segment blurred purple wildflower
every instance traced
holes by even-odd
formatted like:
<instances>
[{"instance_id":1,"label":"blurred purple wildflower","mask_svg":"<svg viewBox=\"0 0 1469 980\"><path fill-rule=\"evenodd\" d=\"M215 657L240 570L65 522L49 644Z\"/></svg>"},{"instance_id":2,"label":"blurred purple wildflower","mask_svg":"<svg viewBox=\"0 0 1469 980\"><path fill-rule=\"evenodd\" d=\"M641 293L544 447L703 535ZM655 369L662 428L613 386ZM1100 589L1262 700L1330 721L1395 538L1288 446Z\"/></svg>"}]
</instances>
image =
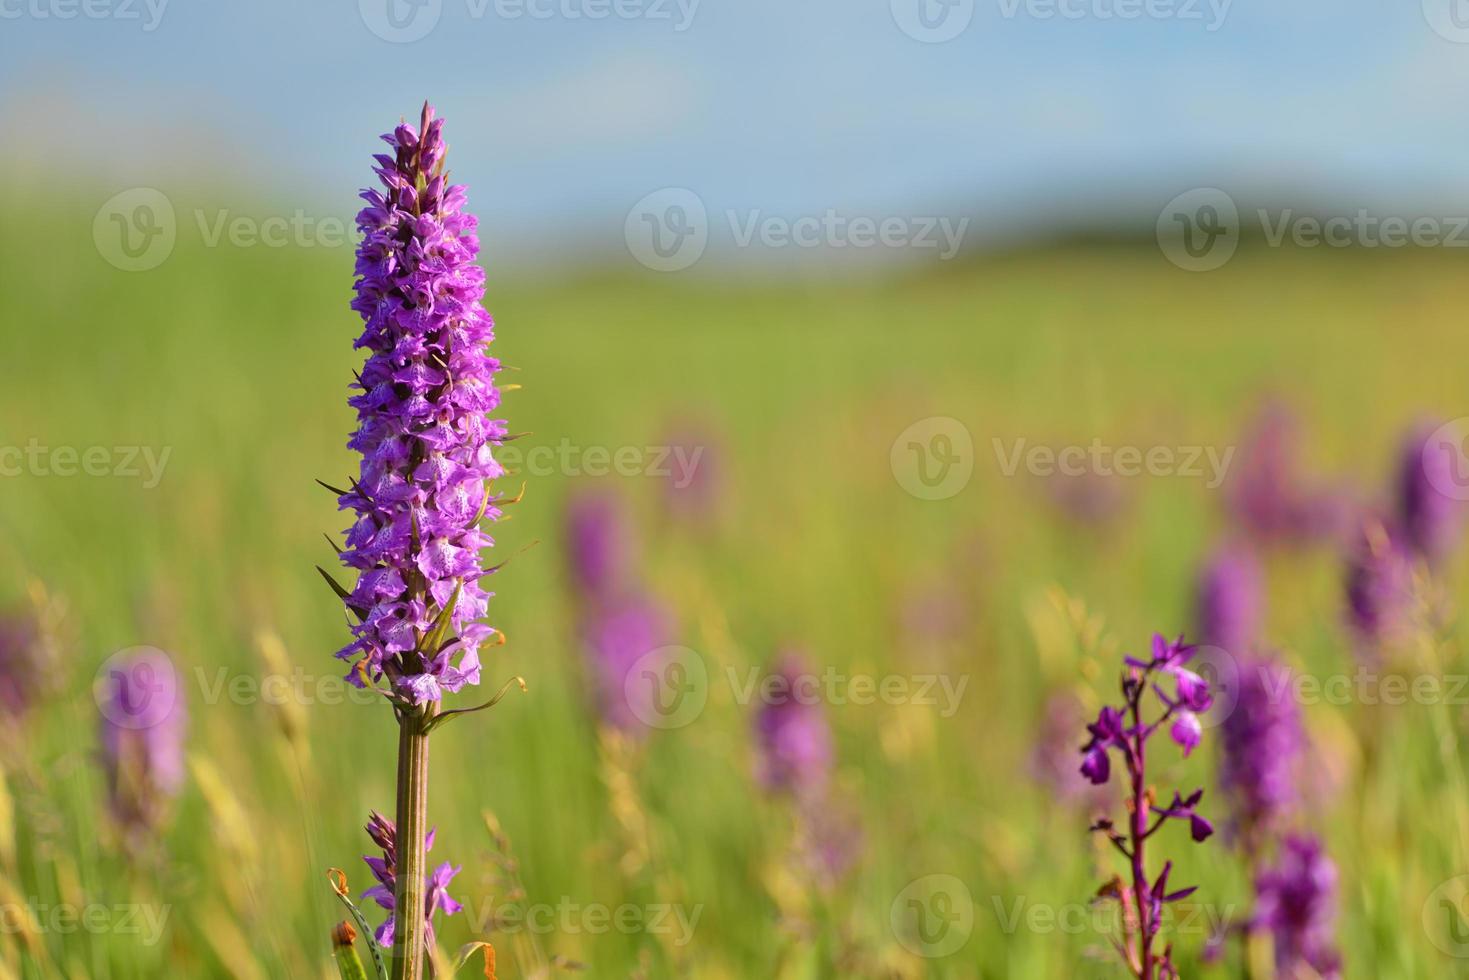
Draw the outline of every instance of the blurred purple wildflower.
<instances>
[{"instance_id":1,"label":"blurred purple wildflower","mask_svg":"<svg viewBox=\"0 0 1469 980\"><path fill-rule=\"evenodd\" d=\"M566 558L570 579L584 600L598 602L616 595L627 586L634 561L632 544L620 498L604 490L585 490L572 495L567 502L564 519Z\"/></svg>"},{"instance_id":2,"label":"blurred purple wildflower","mask_svg":"<svg viewBox=\"0 0 1469 980\"><path fill-rule=\"evenodd\" d=\"M1066 518L1079 525L1095 528L1103 528L1113 523L1125 514L1132 500L1125 481L1119 477L1087 469L1078 473L1055 473L1045 479L1045 489L1051 502Z\"/></svg>"},{"instance_id":3,"label":"blurred purple wildflower","mask_svg":"<svg viewBox=\"0 0 1469 980\"><path fill-rule=\"evenodd\" d=\"M1261 569L1253 554L1245 548L1230 547L1219 551L1206 563L1200 574L1196 602L1196 613L1198 637L1201 643L1220 648L1234 656L1240 656L1248 652L1257 641L1260 633L1264 602Z\"/></svg>"},{"instance_id":4,"label":"blurred purple wildflower","mask_svg":"<svg viewBox=\"0 0 1469 980\"><path fill-rule=\"evenodd\" d=\"M819 679L800 654L787 653L779 657L760 688L762 701L753 719L756 781L766 794L791 802L796 823L793 861L821 891L831 891L856 864L860 856L863 837L860 821L853 807L831 786L835 757L832 734L823 710Z\"/></svg>"},{"instance_id":5,"label":"blurred purple wildflower","mask_svg":"<svg viewBox=\"0 0 1469 980\"><path fill-rule=\"evenodd\" d=\"M157 830L164 821L172 801L184 783L184 739L188 720L181 685L170 658L160 650L141 648L110 663L107 672L99 677L97 694L101 717L100 742L110 808L117 822L134 841Z\"/></svg>"},{"instance_id":6,"label":"blurred purple wildflower","mask_svg":"<svg viewBox=\"0 0 1469 980\"><path fill-rule=\"evenodd\" d=\"M485 613L489 594L482 587L481 549L494 544L479 522L501 516L486 483L504 473L491 452L505 437L505 423L487 418L501 400L493 379L500 366L485 350L493 338L493 321L481 305L485 273L475 262L479 247L476 217L465 212L465 187L445 182L442 122L425 103L419 129L404 124L382 137L393 150L375 157L383 189L362 191L366 206L356 218L363 239L357 251L355 309L366 323L356 346L369 352L350 399L360 424L347 445L362 454L359 477L339 500L357 515L340 558L360 575L345 603L355 619L354 640L337 655L354 663L348 678L361 685L360 670L375 680L385 675L395 690L416 704L436 700L480 679L479 648L495 631L477 622ZM433 649L424 648L426 640L441 637Z\"/></svg>"},{"instance_id":7,"label":"blurred purple wildflower","mask_svg":"<svg viewBox=\"0 0 1469 980\"><path fill-rule=\"evenodd\" d=\"M936 581L907 588L899 594L898 609L899 642L907 646L916 646L924 650L961 641L968 629L971 609L960 590L948 581Z\"/></svg>"},{"instance_id":8,"label":"blurred purple wildflower","mask_svg":"<svg viewBox=\"0 0 1469 980\"><path fill-rule=\"evenodd\" d=\"M603 721L623 730L636 730L657 714L654 699L660 695L659 679L655 678L645 685L640 677L629 676L636 666L659 672L664 665L650 662L649 655L668 645L671 631L668 614L649 596L634 594L627 597L598 604L585 613L582 626L585 643L590 655L598 705Z\"/></svg>"},{"instance_id":9,"label":"blurred purple wildflower","mask_svg":"<svg viewBox=\"0 0 1469 980\"><path fill-rule=\"evenodd\" d=\"M829 893L857 866L863 850L864 836L856 808L847 800L831 792L819 797L811 797L796 804L797 832L794 842L795 860L810 881L822 891Z\"/></svg>"},{"instance_id":10,"label":"blurred purple wildflower","mask_svg":"<svg viewBox=\"0 0 1469 980\"><path fill-rule=\"evenodd\" d=\"M384 922L374 933L376 941L386 949L393 946L395 932L397 859L396 828L393 821L372 810L366 829L372 840L382 851L382 857L363 856L378 883L364 892L362 897L371 899L390 913ZM426 874L425 903L426 941L430 949L434 943L433 917L440 909L448 916L461 911L462 906L448 895L447 886L462 868L446 862ZM426 836L424 851L432 850L435 834L431 829Z\"/></svg>"},{"instance_id":11,"label":"blurred purple wildflower","mask_svg":"<svg viewBox=\"0 0 1469 980\"><path fill-rule=\"evenodd\" d=\"M1122 704L1103 706L1096 721L1086 726L1091 737L1082 749L1081 773L1096 786L1110 781L1112 752L1120 757L1127 775L1128 806L1125 832L1107 817L1096 819L1090 830L1103 834L1130 863L1130 884L1116 878L1101 892L1123 904L1124 937L1118 948L1137 980L1177 977L1170 943L1158 952L1153 946L1162 923L1163 905L1188 898L1196 888L1169 889L1172 861L1166 862L1155 880L1149 881L1145 850L1147 841L1168 819L1187 822L1192 840L1202 842L1214 833L1212 823L1195 810L1204 792L1200 788L1185 798L1176 791L1167 807L1156 807L1146 768L1148 742L1165 725L1186 756L1200 742L1201 726L1196 715L1209 709L1213 698L1204 679L1186 667L1196 652L1196 647L1154 635L1150 659L1125 658L1126 669L1121 680ZM1144 717L1144 703L1150 691L1163 708L1151 721ZM1162 686L1171 679L1173 688L1171 693Z\"/></svg>"},{"instance_id":12,"label":"blurred purple wildflower","mask_svg":"<svg viewBox=\"0 0 1469 980\"><path fill-rule=\"evenodd\" d=\"M1334 980L1340 976L1341 962L1335 947L1335 933L1337 870L1317 839L1303 836L1291 836L1284 840L1275 866L1259 875L1256 880L1257 903L1248 928L1269 931L1273 936L1277 974L1286 980Z\"/></svg>"},{"instance_id":13,"label":"blurred purple wildflower","mask_svg":"<svg viewBox=\"0 0 1469 980\"><path fill-rule=\"evenodd\" d=\"M817 795L825 789L833 761L831 734L822 710L816 678L797 654L787 654L780 659L763 690L764 698L754 719L757 756L756 778L767 792L803 797Z\"/></svg>"},{"instance_id":14,"label":"blurred purple wildflower","mask_svg":"<svg viewBox=\"0 0 1469 980\"><path fill-rule=\"evenodd\" d=\"M1391 535L1380 523L1369 522L1364 526L1360 539L1347 556L1345 587L1347 622L1355 638L1359 655L1369 660L1379 659L1385 651L1399 644L1409 635L1414 623L1417 596L1412 558L1405 546Z\"/></svg>"},{"instance_id":15,"label":"blurred purple wildflower","mask_svg":"<svg viewBox=\"0 0 1469 980\"><path fill-rule=\"evenodd\" d=\"M1298 545L1339 536L1345 514L1343 503L1335 494L1308 485L1302 474L1302 443L1299 424L1294 414L1281 403L1269 403L1252 423L1236 455L1226 487L1226 508L1237 528L1260 544Z\"/></svg>"},{"instance_id":16,"label":"blurred purple wildflower","mask_svg":"<svg viewBox=\"0 0 1469 980\"><path fill-rule=\"evenodd\" d=\"M20 606L0 613L0 716L10 721L18 721L26 716L48 686L49 674L53 667L40 621L30 608Z\"/></svg>"},{"instance_id":17,"label":"blurred purple wildflower","mask_svg":"<svg viewBox=\"0 0 1469 980\"><path fill-rule=\"evenodd\" d=\"M723 454L712 429L692 424L685 424L669 434L665 442L670 451L666 462L665 497L670 514L692 523L708 525L716 521L723 502L724 487Z\"/></svg>"},{"instance_id":18,"label":"blurred purple wildflower","mask_svg":"<svg viewBox=\"0 0 1469 980\"><path fill-rule=\"evenodd\" d=\"M1460 447L1440 444L1432 439L1438 426L1426 423L1412 431L1405 441L1400 457L1395 497L1397 522L1408 547L1434 565L1446 558L1460 541L1463 523L1463 503L1444 489L1459 487L1463 481L1457 470L1462 464Z\"/></svg>"},{"instance_id":19,"label":"blurred purple wildflower","mask_svg":"<svg viewBox=\"0 0 1469 980\"><path fill-rule=\"evenodd\" d=\"M1030 760L1030 771L1033 777L1062 803L1075 805L1083 809L1094 810L1105 805L1107 794L1077 769L1075 761L1075 733L1085 722L1085 713L1080 698L1067 691L1059 691L1050 695L1045 702Z\"/></svg>"},{"instance_id":20,"label":"blurred purple wildflower","mask_svg":"<svg viewBox=\"0 0 1469 980\"><path fill-rule=\"evenodd\" d=\"M1289 670L1275 658L1251 655L1239 657L1234 706L1218 727L1220 754L1219 780L1223 791L1231 800L1235 833L1251 860L1262 851L1266 836L1278 829L1283 818L1300 802L1300 766L1306 745L1298 704L1292 699Z\"/></svg>"}]
</instances>

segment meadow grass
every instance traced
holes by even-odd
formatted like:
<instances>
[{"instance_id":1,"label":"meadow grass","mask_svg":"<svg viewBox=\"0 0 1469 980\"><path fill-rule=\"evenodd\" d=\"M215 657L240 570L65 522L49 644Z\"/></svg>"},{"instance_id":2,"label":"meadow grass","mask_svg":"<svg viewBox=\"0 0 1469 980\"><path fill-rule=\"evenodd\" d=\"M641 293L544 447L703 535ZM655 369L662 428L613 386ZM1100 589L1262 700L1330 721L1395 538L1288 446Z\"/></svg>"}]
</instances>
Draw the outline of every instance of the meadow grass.
<instances>
[{"instance_id":1,"label":"meadow grass","mask_svg":"<svg viewBox=\"0 0 1469 980\"><path fill-rule=\"evenodd\" d=\"M485 662L487 687L522 674L530 690L436 735L430 807L439 835L433 858L465 863L455 893L471 907L439 928L445 949L477 937L524 952L524 938L481 934L470 920L507 896L483 813L499 817L531 903L680 904L702 909L691 943L580 928L537 936L542 949L586 964L592 977L691 975L712 978L839 976L820 961L841 934L898 977L1104 977L1118 974L1093 931L1005 926L1014 909L1083 904L1111 865L1086 837L1084 816L1058 805L1028 776L1027 761L1046 691L1070 685L1111 697L1118 653L1188 627L1192 573L1220 529L1220 494L1186 478L1129 479L1126 515L1103 529L1061 519L1035 477L1003 475L992 443L1232 446L1263 392L1284 394L1308 420L1310 467L1383 494L1398 434L1423 411L1461 415L1469 337L1460 325L1462 268L1447 254L1244 249L1226 268L1203 276L1174 270L1152 247L1057 247L884 277L756 283L620 272L502 283L488 257L498 356L515 370L503 414L529 446L656 446L682 416L710 419L720 435L728 506L717 528L690 528L668 518L657 479L614 480L635 507L650 587L678 613L678 642L702 654L714 678L708 707L694 723L629 750L605 745L589 712L557 526L566 492L585 477L525 474L526 498L498 528L492 621L510 640ZM151 947L117 929L0 937L2 969L20 977L329 976L330 926L341 918L325 869L345 868L355 892L367 887L365 815L392 806L394 724L385 705L311 703L287 719L304 726L294 743L282 733L283 711L250 694L274 642L316 700L346 634L340 607L313 571L346 523L315 478L336 484L352 472L346 386L356 365L348 251L206 248L185 240L159 269L130 275L109 267L90 246L88 216L49 221L40 209L0 233L6 304L0 444L167 449L163 478L20 476L4 478L0 587L16 597L35 579L66 601L73 640L60 695L30 724L27 745L4 761L17 849L3 876L7 902L137 904L168 910L163 938ZM1308 706L1306 721L1345 785L1313 819L1341 869L1341 941L1350 977L1445 977L1455 966L1430 944L1420 913L1435 885L1468 869L1460 835L1462 707ZM963 702L951 718L923 705L830 706L842 786L865 828L861 864L843 895L810 912L826 941L794 941L779 921L793 907L784 855L791 819L750 781L749 712L725 681L792 645L846 673L968 676ZM167 649L187 680L192 771L160 863L131 867L110 844L95 756L94 672L112 652L139 644ZM1271 557L1269 635L1295 665L1322 674L1352 669L1334 556L1322 551ZM928 961L902 951L888 923L893 898L915 877L954 874L974 896L974 934L958 954ZM919 501L894 480L888 449L905 426L931 415L960 419L975 438L974 478L951 500ZM1179 880L1200 884L1199 900L1247 910L1248 882L1222 843L1196 848L1170 840ZM953 591L966 607L958 635L921 646L901 626L902 598L926 587ZM608 754L637 760L631 801L609 791ZM1209 744L1171 772L1192 785L1214 766ZM629 860L628 813L645 819L647 861ZM1186 975L1195 975L1202 934L1179 940ZM1457 635L1441 649L1445 671L1463 670Z\"/></svg>"}]
</instances>

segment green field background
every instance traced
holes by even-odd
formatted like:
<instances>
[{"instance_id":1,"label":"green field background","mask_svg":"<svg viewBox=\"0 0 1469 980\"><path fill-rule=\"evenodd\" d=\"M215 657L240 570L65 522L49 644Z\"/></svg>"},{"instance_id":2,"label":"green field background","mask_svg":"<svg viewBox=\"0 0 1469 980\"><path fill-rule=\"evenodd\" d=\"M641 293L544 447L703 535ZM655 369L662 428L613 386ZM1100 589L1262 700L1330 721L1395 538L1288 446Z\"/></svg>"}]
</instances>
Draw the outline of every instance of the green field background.
<instances>
[{"instance_id":1,"label":"green field background","mask_svg":"<svg viewBox=\"0 0 1469 980\"><path fill-rule=\"evenodd\" d=\"M521 674L529 690L435 735L431 797L437 857L465 865L453 891L477 909L507 896L483 813L498 816L530 903L677 904L702 910L688 947L649 934L554 930L536 937L481 934L466 915L442 921L443 947L489 937L502 949L500 977L530 976L538 955L580 961L590 977L809 978L858 975L834 964L840 948L860 950L863 975L934 978L1119 976L1094 931L1005 926L1009 909L1083 905L1111 866L1085 834L1085 816L1049 798L1027 770L1045 695L1063 687L1110 696L1119 654L1189 627L1193 573L1221 533L1221 495L1194 478L1127 479L1125 515L1104 529L1064 520L1036 478L1003 474L993 443L1232 446L1265 396L1295 405L1308 433L1302 464L1375 500L1386 494L1399 436L1422 414L1463 415L1469 357L1464 259L1447 251L1282 250L1248 242L1223 269L1199 275L1173 268L1152 244L1065 245L873 274L768 280L644 272L629 259L586 273L506 278L486 254L497 355L514 370L502 413L524 445L653 446L685 417L716 431L727 507L716 527L692 527L669 516L654 478L610 479L634 513L648 587L676 613L677 637L723 677L799 647L815 665L880 676L940 671L970 680L952 718L920 705L830 706L840 786L864 827L860 864L839 894L810 902L789 893L791 815L753 787L748 708L717 682L696 722L612 757L586 705L585 671L562 565L562 502L586 477L525 474L525 498L498 529L491 621L509 637L486 661L487 687ZM392 809L395 733L387 706L303 704L294 744L275 706L207 693L218 678L261 678L260 636L273 636L308 679L335 676L345 631L340 606L313 571L346 523L315 478L336 484L353 471L346 386L356 365L350 249L207 247L187 233L160 268L132 274L108 266L91 243L92 198L23 184L0 233L5 332L0 369L0 445L166 447L172 454L156 488L122 477L1 479L0 596L17 599L33 581L66 603L69 640L58 695L27 725L25 746L3 761L15 861L3 874L7 896L167 907L167 931L152 947L115 932L0 936L0 964L19 977L330 977L328 930L341 917L325 869L346 868L355 892L368 886L366 812ZM1333 801L1306 817L1340 866L1341 943L1349 977L1449 977L1461 966L1430 943L1423 907L1436 885L1467 870L1459 836L1463 707L1309 706L1321 766L1342 771ZM166 649L186 677L192 773L156 863L130 865L109 842L97 749L93 675L111 653L140 644ZM1321 550L1270 556L1269 636L1291 662L1318 675L1352 669L1335 555ZM958 418L974 437L974 477L949 500L917 500L894 478L888 450L905 427L932 415ZM889 923L893 901L910 881L938 872L962 879L973 898L974 933L958 953L926 959L905 951ZM1198 900L1247 911L1249 882L1221 839L1200 847L1164 834L1176 881L1200 884ZM965 611L954 636L923 644L905 634L903 602L930 589L956 597ZM1213 745L1188 760L1166 751L1163 785L1212 784ZM1243 976L1237 956L1203 968L1196 933L1178 939L1186 976ZM644 822L650 855L640 868L625 860L627 806ZM1441 643L1445 671L1464 670L1457 636ZM1460 598L1465 569L1456 561L1444 582ZM815 932L790 927L793 908Z\"/></svg>"}]
</instances>

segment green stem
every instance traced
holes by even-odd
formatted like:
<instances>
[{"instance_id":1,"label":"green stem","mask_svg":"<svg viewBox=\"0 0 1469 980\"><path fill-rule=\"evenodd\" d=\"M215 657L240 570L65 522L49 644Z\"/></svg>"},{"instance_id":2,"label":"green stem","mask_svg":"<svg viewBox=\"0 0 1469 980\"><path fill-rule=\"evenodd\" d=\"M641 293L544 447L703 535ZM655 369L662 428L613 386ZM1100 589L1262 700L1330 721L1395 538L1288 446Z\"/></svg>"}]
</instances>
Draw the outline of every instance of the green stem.
<instances>
[{"instance_id":1,"label":"green stem","mask_svg":"<svg viewBox=\"0 0 1469 980\"><path fill-rule=\"evenodd\" d=\"M423 709L409 708L402 711L400 717L399 758L396 821L396 853L395 928L392 969L392 980L422 980L426 940L425 903L426 858L424 844L427 830L428 744L428 723L437 712L437 705L430 701Z\"/></svg>"}]
</instances>

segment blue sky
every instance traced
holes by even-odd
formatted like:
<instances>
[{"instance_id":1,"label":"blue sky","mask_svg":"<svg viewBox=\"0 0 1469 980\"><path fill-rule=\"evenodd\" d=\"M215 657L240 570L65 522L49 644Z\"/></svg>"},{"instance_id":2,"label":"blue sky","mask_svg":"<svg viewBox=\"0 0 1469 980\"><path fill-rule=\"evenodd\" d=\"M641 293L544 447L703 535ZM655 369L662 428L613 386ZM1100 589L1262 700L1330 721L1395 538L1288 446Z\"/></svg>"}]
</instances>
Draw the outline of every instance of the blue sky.
<instances>
[{"instance_id":1,"label":"blue sky","mask_svg":"<svg viewBox=\"0 0 1469 980\"><path fill-rule=\"evenodd\" d=\"M377 134L427 95L448 119L452 166L470 185L498 250L513 239L533 251L575 241L596 249L620 237L629 206L658 187L690 187L715 212L759 209L762 214L972 214L983 241L1096 214L1153 210L1191 186L1219 186L1234 194L1339 208L1463 209L1469 202L1464 174L1469 157L1469 44L1449 41L1430 25L1464 0L1232 1L1220 19L1208 0L953 0L968 26L943 44L918 41L899 26L912 0L696 0L636 0L616 0L641 16L585 17L607 0L417 0L434 27L419 41L392 44L371 30L389 2L411 24L409 0L168 2L139 0L69 0L0 0L0 110L8 156L23 166L60 161L110 187L178 182L246 188L277 205L349 214ZM1156 4L1154 17L1117 18L1117 3ZM1057 1L1079 17L1044 16ZM550 16L513 15L528 1Z\"/></svg>"}]
</instances>

